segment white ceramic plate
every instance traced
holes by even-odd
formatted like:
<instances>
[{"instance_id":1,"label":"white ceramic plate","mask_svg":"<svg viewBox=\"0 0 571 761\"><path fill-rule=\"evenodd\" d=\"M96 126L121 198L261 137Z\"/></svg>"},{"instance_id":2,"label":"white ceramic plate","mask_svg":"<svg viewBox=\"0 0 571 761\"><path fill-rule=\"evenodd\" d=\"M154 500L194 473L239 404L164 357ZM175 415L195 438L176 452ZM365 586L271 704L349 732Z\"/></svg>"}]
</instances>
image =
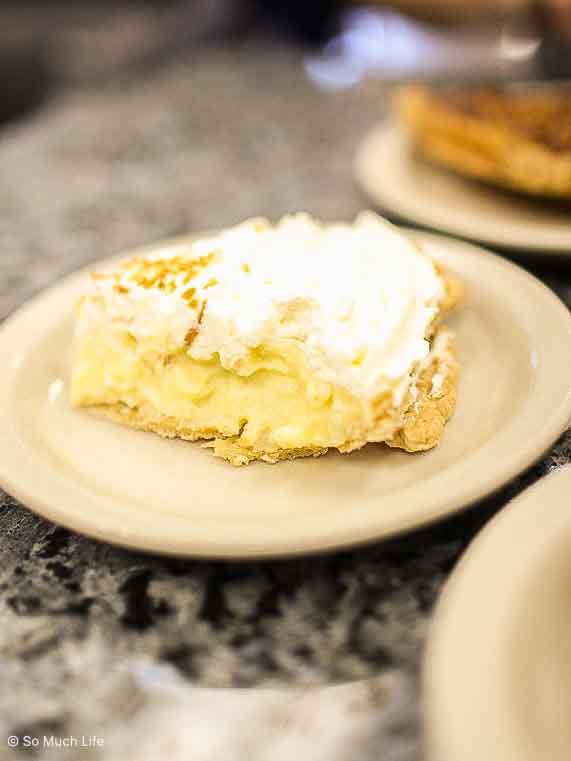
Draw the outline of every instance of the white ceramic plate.
<instances>
[{"instance_id":1,"label":"white ceramic plate","mask_svg":"<svg viewBox=\"0 0 571 761\"><path fill-rule=\"evenodd\" d=\"M457 333L462 370L457 410L439 447L427 453L413 455L375 444L350 455L331 454L270 465L259 463L237 469L194 443L161 439L152 434L134 431L68 407L67 383L74 305L86 282L86 273L74 275L32 301L5 323L0 333L3 372L0 376L0 483L27 506L55 522L106 541L159 552L194 556L243 557L285 555L342 547L398 534L454 513L502 485L538 457L559 436L571 414L571 317L564 306L545 286L517 266L467 244L421 233L445 265L465 281L467 302L449 322Z\"/></svg>"},{"instance_id":2,"label":"white ceramic plate","mask_svg":"<svg viewBox=\"0 0 571 761\"><path fill-rule=\"evenodd\" d=\"M394 121L385 121L368 134L358 150L355 162L355 172L358 183L370 198L385 211L401 219L467 239L519 253L556 256L571 255L571 209L564 210L496 189L436 167L417 156L406 133Z\"/></svg>"},{"instance_id":3,"label":"white ceramic plate","mask_svg":"<svg viewBox=\"0 0 571 761\"><path fill-rule=\"evenodd\" d=\"M571 467L566 467L535 484L503 511L477 536L446 586L435 614L425 662L425 713L428 761L568 761L571 757L571 559Z\"/></svg>"}]
</instances>

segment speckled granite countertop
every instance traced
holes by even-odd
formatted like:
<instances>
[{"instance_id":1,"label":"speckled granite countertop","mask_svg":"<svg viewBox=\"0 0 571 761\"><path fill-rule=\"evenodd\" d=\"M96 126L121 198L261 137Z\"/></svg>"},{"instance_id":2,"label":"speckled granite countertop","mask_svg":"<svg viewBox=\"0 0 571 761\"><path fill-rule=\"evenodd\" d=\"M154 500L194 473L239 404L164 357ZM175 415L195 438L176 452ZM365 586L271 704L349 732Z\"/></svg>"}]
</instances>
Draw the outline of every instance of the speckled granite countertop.
<instances>
[{"instance_id":1,"label":"speckled granite countertop","mask_svg":"<svg viewBox=\"0 0 571 761\"><path fill-rule=\"evenodd\" d=\"M475 511L411 537L357 551L301 560L240 564L159 559L109 547L46 523L0 492L0 759L15 757L4 741L8 735L98 736L104 744L86 750L39 750L39 757L69 759L218 761L222 759L352 761L421 761L418 719L418 669L433 604L441 586L471 536L506 500L555 465L571 460L571 437L564 437L542 462ZM0 316L4 316L37 291L77 267L126 247L177 233L225 225L251 215L276 215L302 208L326 218L348 218L365 205L352 183L351 162L356 143L384 108L384 89L371 83L344 93L320 93L306 80L300 58L289 50L237 47L207 49L143 81L59 97L35 118L0 132ZM571 304L571 273L538 271ZM303 692L211 691L202 687L303 687ZM367 678L373 682L316 692L312 686Z\"/></svg>"}]
</instances>

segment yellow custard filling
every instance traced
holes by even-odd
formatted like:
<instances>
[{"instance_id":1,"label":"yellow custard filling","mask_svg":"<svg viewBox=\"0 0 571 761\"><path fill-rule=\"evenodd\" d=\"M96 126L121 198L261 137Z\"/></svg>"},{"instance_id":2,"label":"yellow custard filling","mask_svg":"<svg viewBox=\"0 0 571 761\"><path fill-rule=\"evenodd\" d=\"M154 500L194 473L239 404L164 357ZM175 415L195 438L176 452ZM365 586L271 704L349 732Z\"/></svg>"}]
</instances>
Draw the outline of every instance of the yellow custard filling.
<instances>
[{"instance_id":1,"label":"yellow custard filling","mask_svg":"<svg viewBox=\"0 0 571 761\"><path fill-rule=\"evenodd\" d=\"M345 450L362 445L371 429L369 414L360 400L342 388L315 378L311 373L299 349L284 343L279 347L254 349L240 365L238 373L220 366L217 356L204 362L190 358L184 348L172 354L161 355L149 345L137 341L125 331L103 331L86 335L78 346L72 375L71 400L74 405L101 407L121 405L139 416L136 426L191 439L239 437L238 448L269 454L287 449L323 449L336 446ZM385 419L383 429L375 431L379 440L391 433L395 420ZM168 420L177 422L170 433Z\"/></svg>"}]
</instances>

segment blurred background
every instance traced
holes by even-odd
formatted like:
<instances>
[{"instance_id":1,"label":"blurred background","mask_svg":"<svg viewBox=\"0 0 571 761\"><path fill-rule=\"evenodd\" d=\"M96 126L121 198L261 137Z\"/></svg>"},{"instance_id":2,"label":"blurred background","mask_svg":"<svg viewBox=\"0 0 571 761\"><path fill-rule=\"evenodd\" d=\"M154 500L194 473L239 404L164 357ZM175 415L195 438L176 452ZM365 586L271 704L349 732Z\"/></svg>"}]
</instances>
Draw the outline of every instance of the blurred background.
<instances>
[{"instance_id":1,"label":"blurred background","mask_svg":"<svg viewBox=\"0 0 571 761\"><path fill-rule=\"evenodd\" d=\"M192 231L213 230L256 215L272 218L300 209L323 219L350 219L367 204L353 177L354 152L365 134L388 113L392 83L410 79L479 82L567 79L571 74L571 0L400 0L364 3L323 0L0 0L0 320L33 295L65 274L134 246ZM190 684L248 687L264 683L324 683L364 679L382 672L389 676L380 744L391 748L390 759L419 760L417 671L436 594L471 535L502 501L522 488L521 481L461 524L401 545L301 561L253 565L211 564L146 557L96 543L46 523L6 501L0 557L6 597L0 599L2 678L0 729L57 727L85 734L109 732L119 723L128 724L133 689L122 666L126 658L145 658L178 670ZM165 725L148 724L149 733L174 737L169 749L178 747L179 724L165 712ZM567 438L558 452L525 476L526 482L569 458ZM568 302L571 291L567 276L547 280ZM135 747L136 726L125 738Z\"/></svg>"},{"instance_id":2,"label":"blurred background","mask_svg":"<svg viewBox=\"0 0 571 761\"><path fill-rule=\"evenodd\" d=\"M288 45L301 50L300 60L308 79L318 88L337 89L351 88L366 79L400 80L410 78L484 80L567 78L571 73L571 0L400 0L364 3L334 0L109 0L3 0L0 4L0 122L30 114L59 89L100 86L126 76L143 76L175 59L221 43L239 46L251 44Z\"/></svg>"}]
</instances>

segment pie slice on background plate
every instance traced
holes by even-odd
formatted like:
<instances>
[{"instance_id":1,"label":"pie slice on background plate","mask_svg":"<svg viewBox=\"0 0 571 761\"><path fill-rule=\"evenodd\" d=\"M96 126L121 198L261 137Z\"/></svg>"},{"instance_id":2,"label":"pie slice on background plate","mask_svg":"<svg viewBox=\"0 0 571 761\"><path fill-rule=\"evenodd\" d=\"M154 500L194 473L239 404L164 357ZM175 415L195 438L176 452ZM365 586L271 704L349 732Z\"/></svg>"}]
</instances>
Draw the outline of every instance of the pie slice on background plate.
<instances>
[{"instance_id":1,"label":"pie slice on background plate","mask_svg":"<svg viewBox=\"0 0 571 761\"><path fill-rule=\"evenodd\" d=\"M571 87L499 88L434 88L418 85L401 87L396 94L394 105L398 117L410 132L420 153L431 161L465 175L532 196L571 200Z\"/></svg>"}]
</instances>

